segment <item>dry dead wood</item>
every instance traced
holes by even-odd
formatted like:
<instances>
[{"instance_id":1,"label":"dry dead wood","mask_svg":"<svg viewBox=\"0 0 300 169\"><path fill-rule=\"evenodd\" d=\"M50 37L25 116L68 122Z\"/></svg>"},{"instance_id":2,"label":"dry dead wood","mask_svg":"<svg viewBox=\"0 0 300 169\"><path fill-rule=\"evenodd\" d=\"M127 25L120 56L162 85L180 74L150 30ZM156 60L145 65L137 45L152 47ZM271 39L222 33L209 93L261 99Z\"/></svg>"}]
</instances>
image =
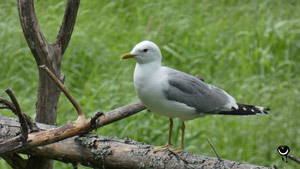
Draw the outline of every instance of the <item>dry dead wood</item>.
<instances>
[{"instance_id":1,"label":"dry dead wood","mask_svg":"<svg viewBox=\"0 0 300 169\"><path fill-rule=\"evenodd\" d=\"M80 0L67 0L67 3L63 20L55 42L53 43L49 43L43 34L40 28L39 23L37 19L34 7L34 0L18 0L18 10L20 21L24 36L31 51L35 59L38 66L42 65L46 65L61 81L64 81L64 75L61 74L61 63L63 55L67 47L73 31L79 7ZM36 121L39 122L49 124L56 124L57 111L57 107L61 92L54 82L47 76L47 73L42 70L38 69L39 73L39 82L38 95L36 103ZM28 164L33 169L51 169L53 164L49 160L36 158L33 155L29 161L33 164Z\"/></svg>"},{"instance_id":2,"label":"dry dead wood","mask_svg":"<svg viewBox=\"0 0 300 169\"><path fill-rule=\"evenodd\" d=\"M246 168L244 169L257 168L266 169L266 167L258 166L245 163L227 160L219 160L218 158L202 156L203 155L188 153L186 152L175 154L167 150L154 153L153 146L137 142L127 138L123 140L117 138L88 134L83 134L85 135L76 136L63 140L59 142L22 151L22 153L57 160L68 163L79 164L96 168L238 168ZM19 122L17 119L0 116L0 138L12 136L16 133L20 132ZM104 114L118 114L122 112L126 114L124 110L130 112L129 109L134 110L136 106L131 106L127 105L120 109L116 109L110 112ZM50 130L56 127L54 126L37 123L37 125L42 131Z\"/></svg>"},{"instance_id":3,"label":"dry dead wood","mask_svg":"<svg viewBox=\"0 0 300 169\"><path fill-rule=\"evenodd\" d=\"M80 118L75 121L65 125L59 127L44 131L29 133L27 139L25 140L18 135L12 138L6 139L0 141L0 156L7 155L13 153L19 152L26 149L49 144L77 135L89 132L98 127L103 126L132 115L145 109L145 106L139 101L128 105L106 113L102 115L102 113L97 113L94 118L88 119L82 119Z\"/></svg>"}]
</instances>

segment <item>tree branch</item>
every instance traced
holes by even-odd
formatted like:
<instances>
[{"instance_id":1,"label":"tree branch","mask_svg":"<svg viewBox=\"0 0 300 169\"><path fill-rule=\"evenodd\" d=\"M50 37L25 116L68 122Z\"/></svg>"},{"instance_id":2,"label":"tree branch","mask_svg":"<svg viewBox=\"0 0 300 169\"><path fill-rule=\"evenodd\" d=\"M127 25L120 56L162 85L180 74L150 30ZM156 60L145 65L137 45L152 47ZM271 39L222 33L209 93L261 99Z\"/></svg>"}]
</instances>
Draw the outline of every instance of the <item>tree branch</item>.
<instances>
[{"instance_id":1,"label":"tree branch","mask_svg":"<svg viewBox=\"0 0 300 169\"><path fill-rule=\"evenodd\" d=\"M127 117L146 108L141 102L130 104L131 108L123 107L111 112L104 115L101 113L97 113L94 117L89 120L85 119L82 111L79 104L77 103L75 99L67 89L46 66L41 66L50 76L61 89L62 89L69 99L77 109L80 118L75 121L61 127L56 128L46 131L27 134L28 130L26 127L26 133L24 138L24 134L15 136L15 137L1 141L0 144L0 156L7 155L19 152L26 149L49 144L80 134L86 133L96 128L113 122L120 119ZM23 113L16 99L10 90L7 90L7 92L13 101L17 114L22 114ZM30 158L28 165L34 164ZM27 122L21 118L20 119L21 125L23 121ZM24 128L22 125L22 133L24 133ZM28 136L28 140L25 140L27 137Z\"/></svg>"},{"instance_id":2,"label":"tree branch","mask_svg":"<svg viewBox=\"0 0 300 169\"><path fill-rule=\"evenodd\" d=\"M19 116L17 112L17 110L14 104L5 99L0 97L0 104L1 104L5 105L1 107L0 108L4 109L8 109L12 111L15 115ZM36 125L29 116L22 112L22 116L24 116L24 118L28 126L29 126L30 132L35 132L39 131L38 127ZM11 89L6 89L6 91L9 90Z\"/></svg>"},{"instance_id":3,"label":"tree branch","mask_svg":"<svg viewBox=\"0 0 300 169\"><path fill-rule=\"evenodd\" d=\"M14 105L14 104L3 98L0 98L0 103L4 105L4 106L1 107L1 109L10 109L16 116L17 114L16 113L16 109Z\"/></svg>"},{"instance_id":4,"label":"tree branch","mask_svg":"<svg viewBox=\"0 0 300 169\"><path fill-rule=\"evenodd\" d=\"M208 137L206 137L206 139L209 144L215 153L218 159L218 160L222 160L214 147Z\"/></svg>"},{"instance_id":5,"label":"tree branch","mask_svg":"<svg viewBox=\"0 0 300 169\"><path fill-rule=\"evenodd\" d=\"M39 66L41 64L43 59L42 57L45 56L48 61L48 63L51 63L51 59L49 55L50 50L49 45L47 41L41 31L35 12L34 7L33 0L18 0L18 8L20 20L24 35L29 47L35 58ZM41 53L45 54L42 56L39 54Z\"/></svg>"},{"instance_id":6,"label":"tree branch","mask_svg":"<svg viewBox=\"0 0 300 169\"><path fill-rule=\"evenodd\" d=\"M92 124L92 120L89 119L85 120L80 119L60 127L56 128L46 131L37 132L28 134L28 138L25 143L20 139L20 135L15 137L1 141L0 142L0 156L9 154L19 152L26 149L49 144L60 141L67 138L92 131L95 127L94 126L100 127L132 115L141 111L145 109L145 106L139 101L134 103L130 104L106 113L104 115L99 117L96 124ZM100 115L95 115L98 116Z\"/></svg>"},{"instance_id":7,"label":"tree branch","mask_svg":"<svg viewBox=\"0 0 300 169\"><path fill-rule=\"evenodd\" d=\"M26 118L20 107L20 106L16 98L13 93L10 89L6 89L6 92L9 96L13 103L15 108L15 112L17 115L19 119L21 127L22 131L21 129L22 132L21 137L22 135L22 140L25 141L28 137L28 125L26 121Z\"/></svg>"},{"instance_id":8,"label":"tree branch","mask_svg":"<svg viewBox=\"0 0 300 169\"><path fill-rule=\"evenodd\" d=\"M78 9L80 4L80 0L68 0L67 5L64 16L63 21L61 25L60 30L57 37L55 44L54 42L55 47L57 44L61 49L61 55L62 57L67 47L68 43L71 38L77 16Z\"/></svg>"},{"instance_id":9,"label":"tree branch","mask_svg":"<svg viewBox=\"0 0 300 169\"><path fill-rule=\"evenodd\" d=\"M296 157L289 154L288 153L287 157L297 163L300 164L300 160L296 158Z\"/></svg>"},{"instance_id":10,"label":"tree branch","mask_svg":"<svg viewBox=\"0 0 300 169\"><path fill-rule=\"evenodd\" d=\"M137 142L130 139L121 140L121 139L103 136L99 136L91 134L84 134L86 135L77 136L66 139L56 143L25 150L22 153L57 160L68 163L79 163L86 166L97 168L153 168L232 168L255 168L266 169L266 167L257 166L249 164L226 160L219 161L217 158L204 156L185 152L176 154L176 156L167 150L154 153L153 146ZM1 116L0 117L0 126L9 126L10 129L13 128L19 129L18 120ZM37 123L37 124L41 130L51 130L54 126ZM0 129L0 138L3 137L2 133Z\"/></svg>"},{"instance_id":11,"label":"tree branch","mask_svg":"<svg viewBox=\"0 0 300 169\"><path fill-rule=\"evenodd\" d=\"M68 0L68 1L64 17L56 42L53 44L49 44L43 34L38 23L34 8L34 0L18 0L18 10L21 24L25 38L38 66L41 65L46 65L55 75L57 77L64 81L64 76L62 75L60 70L62 57L67 47L69 40L70 40L75 23L80 0ZM39 81L38 96L36 104L36 121L48 124L56 124L57 111L57 107L60 96L60 91L58 87L54 83L47 75L47 73L38 69L39 73ZM35 157L31 155L28 166L33 169L52 169L52 162L48 160L35 158ZM33 131L35 129L30 129Z\"/></svg>"}]
</instances>

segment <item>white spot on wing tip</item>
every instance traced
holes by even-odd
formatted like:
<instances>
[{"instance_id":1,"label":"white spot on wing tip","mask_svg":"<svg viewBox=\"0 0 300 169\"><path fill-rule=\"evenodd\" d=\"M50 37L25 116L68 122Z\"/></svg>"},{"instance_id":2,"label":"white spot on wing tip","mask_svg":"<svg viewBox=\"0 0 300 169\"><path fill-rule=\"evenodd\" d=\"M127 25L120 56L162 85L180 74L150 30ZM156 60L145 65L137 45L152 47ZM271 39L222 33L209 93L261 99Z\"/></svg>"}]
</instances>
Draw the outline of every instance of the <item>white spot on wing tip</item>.
<instances>
[{"instance_id":1,"label":"white spot on wing tip","mask_svg":"<svg viewBox=\"0 0 300 169\"><path fill-rule=\"evenodd\" d=\"M244 106L243 109L245 112L247 110Z\"/></svg>"},{"instance_id":2,"label":"white spot on wing tip","mask_svg":"<svg viewBox=\"0 0 300 169\"><path fill-rule=\"evenodd\" d=\"M265 108L260 106L255 106L260 112L264 112Z\"/></svg>"}]
</instances>

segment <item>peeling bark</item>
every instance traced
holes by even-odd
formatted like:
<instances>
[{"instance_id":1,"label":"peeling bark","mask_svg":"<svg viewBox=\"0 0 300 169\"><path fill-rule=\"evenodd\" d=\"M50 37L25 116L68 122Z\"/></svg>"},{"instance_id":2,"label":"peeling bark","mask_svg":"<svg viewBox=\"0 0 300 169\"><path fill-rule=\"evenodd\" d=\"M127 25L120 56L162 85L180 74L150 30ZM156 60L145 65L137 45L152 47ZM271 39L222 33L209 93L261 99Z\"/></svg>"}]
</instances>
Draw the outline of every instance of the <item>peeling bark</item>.
<instances>
[{"instance_id":1,"label":"peeling bark","mask_svg":"<svg viewBox=\"0 0 300 169\"><path fill-rule=\"evenodd\" d=\"M18 135L14 137L5 139L6 140L0 140L0 156L7 155L12 153L16 153L27 149L49 144L60 141L67 138L77 135L86 133L95 129L114 122L139 112L145 109L145 106L139 101L136 102L111 111L99 116L99 112L94 116L98 118L87 119L79 118L75 121L65 125L59 127L44 131L29 133L27 140L22 139L22 135Z\"/></svg>"},{"instance_id":2,"label":"peeling bark","mask_svg":"<svg viewBox=\"0 0 300 169\"><path fill-rule=\"evenodd\" d=\"M186 152L175 154L167 150L156 152L153 151L153 146L138 142L127 138L128 139L123 140L116 138L91 134L87 134L79 136L75 136L53 144L25 150L21 153L57 160L64 162L76 164L78 163L82 165L97 168L176 168L225 168L248 169L252 168L259 169L266 169L267 167L258 166L229 160L218 160L217 158L204 156L198 154L194 154ZM0 138L3 138L3 133L7 137L11 134L20 132L19 124L17 119L0 116ZM42 130L49 130L54 128L55 126L46 125L37 123L38 127Z\"/></svg>"}]
</instances>

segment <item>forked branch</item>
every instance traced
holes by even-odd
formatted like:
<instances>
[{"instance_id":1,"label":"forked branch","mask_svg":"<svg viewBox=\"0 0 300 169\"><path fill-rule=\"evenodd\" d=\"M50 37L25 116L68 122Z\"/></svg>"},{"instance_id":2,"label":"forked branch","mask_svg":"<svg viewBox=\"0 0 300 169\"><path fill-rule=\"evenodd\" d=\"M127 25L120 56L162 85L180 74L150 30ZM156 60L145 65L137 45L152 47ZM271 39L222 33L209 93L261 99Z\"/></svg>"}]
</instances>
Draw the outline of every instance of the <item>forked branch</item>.
<instances>
[{"instance_id":1,"label":"forked branch","mask_svg":"<svg viewBox=\"0 0 300 169\"><path fill-rule=\"evenodd\" d=\"M145 106L139 101L134 103L133 103L111 111L106 113L98 118L97 123L93 125L90 119L84 120L78 120L57 128L45 131L37 132L28 134L28 138L25 143L21 141L18 136L0 142L0 156L9 154L19 152L26 149L49 144L60 141L67 138L92 131L95 127L104 126L132 115L137 113L145 109Z\"/></svg>"},{"instance_id":2,"label":"forked branch","mask_svg":"<svg viewBox=\"0 0 300 169\"><path fill-rule=\"evenodd\" d=\"M78 119L75 121L60 127L46 131L37 132L28 134L27 140L22 139L18 136L5 140L0 142L0 156L9 154L19 152L26 149L49 144L52 143L57 142L70 137L81 134L86 133L94 129L116 121L124 118L141 111L145 109L145 106L141 102L137 102L124 107L119 108L104 115L101 113L97 113L94 118L89 119L85 119L82 111L79 105L76 100L71 94L68 90L60 81L46 66L40 67L47 72L52 79L66 95L68 99L72 102L79 114ZM16 111L21 110L19 106L15 100L16 104Z\"/></svg>"}]
</instances>

